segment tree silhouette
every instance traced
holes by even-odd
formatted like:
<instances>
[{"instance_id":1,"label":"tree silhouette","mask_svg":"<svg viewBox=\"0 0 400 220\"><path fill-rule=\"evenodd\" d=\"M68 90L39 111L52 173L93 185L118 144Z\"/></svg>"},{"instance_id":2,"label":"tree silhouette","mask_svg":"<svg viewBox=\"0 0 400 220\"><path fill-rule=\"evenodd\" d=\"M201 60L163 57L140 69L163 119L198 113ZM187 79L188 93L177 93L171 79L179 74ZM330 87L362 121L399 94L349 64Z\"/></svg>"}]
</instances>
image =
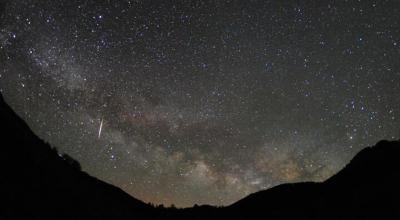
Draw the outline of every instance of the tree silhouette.
<instances>
[{"instance_id":1,"label":"tree silhouette","mask_svg":"<svg viewBox=\"0 0 400 220\"><path fill-rule=\"evenodd\" d=\"M65 161L71 166L76 169L80 171L81 170L81 166L79 162L78 161L74 159L70 156L68 154L64 153L61 157L62 157L64 161Z\"/></svg>"}]
</instances>

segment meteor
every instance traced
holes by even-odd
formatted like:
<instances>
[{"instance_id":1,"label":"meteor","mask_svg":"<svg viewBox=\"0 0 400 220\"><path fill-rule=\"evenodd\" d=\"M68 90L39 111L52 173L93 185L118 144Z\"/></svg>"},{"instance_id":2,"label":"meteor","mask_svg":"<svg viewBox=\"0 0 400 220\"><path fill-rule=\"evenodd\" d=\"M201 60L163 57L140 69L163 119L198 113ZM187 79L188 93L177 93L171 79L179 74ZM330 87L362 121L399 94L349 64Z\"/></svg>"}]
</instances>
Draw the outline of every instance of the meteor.
<instances>
[{"instance_id":1,"label":"meteor","mask_svg":"<svg viewBox=\"0 0 400 220\"><path fill-rule=\"evenodd\" d=\"M103 119L102 117L101 122L99 128L98 135L98 139L100 139L103 125Z\"/></svg>"}]
</instances>

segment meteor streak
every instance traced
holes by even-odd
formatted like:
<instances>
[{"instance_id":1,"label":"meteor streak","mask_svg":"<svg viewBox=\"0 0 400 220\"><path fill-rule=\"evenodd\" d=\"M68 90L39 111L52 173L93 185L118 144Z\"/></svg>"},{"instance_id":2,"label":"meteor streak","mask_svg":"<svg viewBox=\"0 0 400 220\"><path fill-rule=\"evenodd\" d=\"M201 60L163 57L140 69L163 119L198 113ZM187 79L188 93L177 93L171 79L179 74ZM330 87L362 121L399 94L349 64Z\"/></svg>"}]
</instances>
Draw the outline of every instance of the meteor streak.
<instances>
[{"instance_id":1,"label":"meteor streak","mask_svg":"<svg viewBox=\"0 0 400 220\"><path fill-rule=\"evenodd\" d=\"M100 139L103 125L103 119L101 119L101 121L98 133L98 139Z\"/></svg>"}]
</instances>

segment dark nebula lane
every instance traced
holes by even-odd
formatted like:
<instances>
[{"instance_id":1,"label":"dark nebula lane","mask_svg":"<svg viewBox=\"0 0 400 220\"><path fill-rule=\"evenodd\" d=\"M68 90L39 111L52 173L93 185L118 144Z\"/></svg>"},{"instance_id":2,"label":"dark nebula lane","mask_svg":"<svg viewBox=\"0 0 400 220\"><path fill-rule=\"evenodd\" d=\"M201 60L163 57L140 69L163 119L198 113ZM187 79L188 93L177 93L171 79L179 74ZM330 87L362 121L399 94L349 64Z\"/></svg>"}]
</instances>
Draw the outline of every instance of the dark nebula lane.
<instances>
[{"instance_id":1,"label":"dark nebula lane","mask_svg":"<svg viewBox=\"0 0 400 220\"><path fill-rule=\"evenodd\" d=\"M379 139L400 139L400 1L238 1L234 0L214 1L122 1L0 0L0 90L6 100L28 123L37 134L59 150L77 159L88 173L117 186L139 199L157 204L188 206L195 204L227 205L249 194L281 183L303 181L321 181L338 171L363 147L375 144Z\"/></svg>"}]
</instances>

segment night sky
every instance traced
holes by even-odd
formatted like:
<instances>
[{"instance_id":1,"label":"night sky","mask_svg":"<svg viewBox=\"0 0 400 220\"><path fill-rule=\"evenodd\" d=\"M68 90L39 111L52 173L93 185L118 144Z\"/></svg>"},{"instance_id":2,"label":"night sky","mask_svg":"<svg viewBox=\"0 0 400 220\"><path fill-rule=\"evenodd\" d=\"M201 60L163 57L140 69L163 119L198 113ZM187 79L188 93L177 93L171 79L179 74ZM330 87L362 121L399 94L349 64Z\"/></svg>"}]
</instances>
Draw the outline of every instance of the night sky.
<instances>
[{"instance_id":1,"label":"night sky","mask_svg":"<svg viewBox=\"0 0 400 220\"><path fill-rule=\"evenodd\" d=\"M383 139L399 139L400 133L400 1L227 1L194 1L110 0L106 1L50 0L0 0L2 4L0 26L0 90L8 103L26 120L36 134L53 146L77 159L86 172L121 188L136 198L157 204L184 206L199 204L227 205L249 194L281 183L303 181L322 181L337 172L361 149Z\"/></svg>"}]
</instances>

